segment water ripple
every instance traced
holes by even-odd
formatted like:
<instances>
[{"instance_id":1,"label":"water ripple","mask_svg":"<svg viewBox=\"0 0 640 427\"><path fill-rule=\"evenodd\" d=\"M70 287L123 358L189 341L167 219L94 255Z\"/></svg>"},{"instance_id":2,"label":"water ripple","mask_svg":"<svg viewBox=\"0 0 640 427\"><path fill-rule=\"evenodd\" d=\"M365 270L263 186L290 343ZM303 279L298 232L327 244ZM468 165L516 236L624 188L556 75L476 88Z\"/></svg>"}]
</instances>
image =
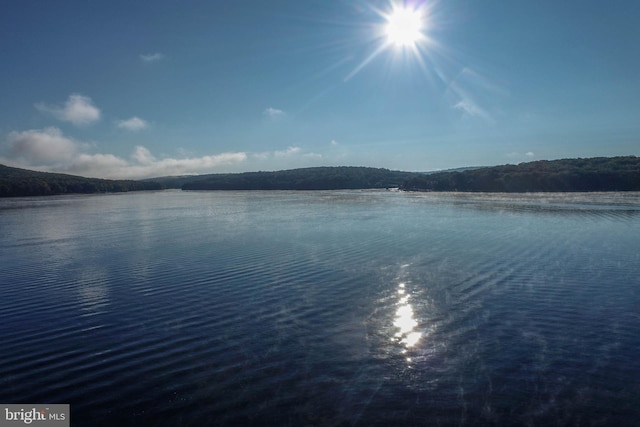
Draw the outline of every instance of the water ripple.
<instances>
[{"instance_id":1,"label":"water ripple","mask_svg":"<svg viewBox=\"0 0 640 427\"><path fill-rule=\"evenodd\" d=\"M427 419L436 424L531 424L595 422L605 424L640 418L637 385L631 380L640 374L637 329L640 225L638 195L428 195L375 192L184 193L175 192L67 199L0 210L3 222L0 300L0 400L7 402L70 401L74 420L86 425L235 425L239 424L324 425L418 424Z\"/></svg>"}]
</instances>

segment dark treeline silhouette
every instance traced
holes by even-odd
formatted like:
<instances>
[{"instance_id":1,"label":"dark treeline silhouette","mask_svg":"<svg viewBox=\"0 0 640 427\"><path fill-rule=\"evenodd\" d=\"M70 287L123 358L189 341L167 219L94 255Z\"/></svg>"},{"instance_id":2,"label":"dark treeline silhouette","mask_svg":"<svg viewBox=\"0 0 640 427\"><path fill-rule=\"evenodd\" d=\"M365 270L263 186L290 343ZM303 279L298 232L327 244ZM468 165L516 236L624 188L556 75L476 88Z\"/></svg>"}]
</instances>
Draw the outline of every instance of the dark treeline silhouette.
<instances>
[{"instance_id":1,"label":"dark treeline silhouette","mask_svg":"<svg viewBox=\"0 0 640 427\"><path fill-rule=\"evenodd\" d=\"M399 188L410 191L516 192L567 192L590 191L640 191L640 158L634 156L605 158L569 159L549 161L538 161L518 164L431 173L400 172L386 169L363 167L317 167L268 172L256 172L156 178L148 180L108 180L53 173L39 172L0 165L0 197L52 195L56 194L118 192L180 188L184 190L334 190L338 189Z\"/></svg>"},{"instance_id":2,"label":"dark treeline silhouette","mask_svg":"<svg viewBox=\"0 0 640 427\"><path fill-rule=\"evenodd\" d=\"M254 172L231 174L222 174L208 175L205 179L195 180L191 179L182 186L182 190L319 190L352 189L383 188L399 187L404 181L414 174L410 172L391 171L386 169L363 167L312 167L307 168L268 172Z\"/></svg>"},{"instance_id":3,"label":"dark treeline silhouette","mask_svg":"<svg viewBox=\"0 0 640 427\"><path fill-rule=\"evenodd\" d=\"M599 191L640 191L640 158L635 156L566 159L550 161L537 161L525 163L481 168L459 172L444 172L429 174L415 175L406 180L400 187L405 190L416 191L454 191L477 192L576 192Z\"/></svg>"},{"instance_id":4,"label":"dark treeline silhouette","mask_svg":"<svg viewBox=\"0 0 640 427\"><path fill-rule=\"evenodd\" d=\"M0 165L0 197L38 196L75 193L86 193L122 192L148 190L158 190L164 188L161 184L153 181L113 180L90 178L64 174L40 172L16 168Z\"/></svg>"}]
</instances>

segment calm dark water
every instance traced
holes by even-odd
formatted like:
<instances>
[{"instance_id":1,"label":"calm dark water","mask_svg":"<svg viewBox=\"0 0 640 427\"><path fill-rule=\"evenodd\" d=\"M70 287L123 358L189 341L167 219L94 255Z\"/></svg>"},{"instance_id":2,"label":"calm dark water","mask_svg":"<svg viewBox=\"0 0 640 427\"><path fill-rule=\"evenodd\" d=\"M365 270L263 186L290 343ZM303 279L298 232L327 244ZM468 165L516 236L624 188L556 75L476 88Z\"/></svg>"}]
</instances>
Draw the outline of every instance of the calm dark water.
<instances>
[{"instance_id":1,"label":"calm dark water","mask_svg":"<svg viewBox=\"0 0 640 427\"><path fill-rule=\"evenodd\" d=\"M0 403L71 403L73 426L301 425L638 425L640 414L640 194L518 195L413 194L378 191L310 192L167 192L0 200Z\"/></svg>"}]
</instances>

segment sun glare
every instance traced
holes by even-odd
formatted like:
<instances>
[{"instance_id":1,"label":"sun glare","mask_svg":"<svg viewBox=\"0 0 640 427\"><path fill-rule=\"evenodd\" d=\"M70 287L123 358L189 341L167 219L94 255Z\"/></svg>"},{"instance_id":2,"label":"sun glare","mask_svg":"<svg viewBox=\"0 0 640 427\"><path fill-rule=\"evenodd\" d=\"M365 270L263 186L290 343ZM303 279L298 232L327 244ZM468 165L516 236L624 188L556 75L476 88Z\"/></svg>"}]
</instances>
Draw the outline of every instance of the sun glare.
<instances>
[{"instance_id":1,"label":"sun glare","mask_svg":"<svg viewBox=\"0 0 640 427\"><path fill-rule=\"evenodd\" d=\"M386 17L387 21L385 32L389 43L399 47L414 47L419 40L423 37L422 31L424 23L422 12L418 10L404 7L394 6L393 11Z\"/></svg>"},{"instance_id":2,"label":"sun glare","mask_svg":"<svg viewBox=\"0 0 640 427\"><path fill-rule=\"evenodd\" d=\"M376 41L375 48L345 77L345 81L350 80L379 56L386 52L393 51L394 60L404 60L415 59L422 68L427 72L429 51L435 44L428 32L431 30L432 10L433 5L426 1L416 1L388 0L388 6L384 10L372 6L372 11L381 19L371 25L372 31L372 39Z\"/></svg>"}]
</instances>

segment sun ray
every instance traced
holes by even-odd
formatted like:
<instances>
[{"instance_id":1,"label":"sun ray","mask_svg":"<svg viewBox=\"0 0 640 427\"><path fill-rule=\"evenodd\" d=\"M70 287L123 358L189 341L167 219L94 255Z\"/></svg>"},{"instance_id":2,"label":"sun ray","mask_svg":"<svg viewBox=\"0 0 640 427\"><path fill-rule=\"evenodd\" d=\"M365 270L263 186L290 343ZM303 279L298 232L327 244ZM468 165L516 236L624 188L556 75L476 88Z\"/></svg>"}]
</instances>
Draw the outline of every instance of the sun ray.
<instances>
[{"instance_id":1,"label":"sun ray","mask_svg":"<svg viewBox=\"0 0 640 427\"><path fill-rule=\"evenodd\" d=\"M349 80L359 72L366 66L381 53L386 49L386 45L381 45L358 65L355 69L348 74L344 79L345 82Z\"/></svg>"}]
</instances>

